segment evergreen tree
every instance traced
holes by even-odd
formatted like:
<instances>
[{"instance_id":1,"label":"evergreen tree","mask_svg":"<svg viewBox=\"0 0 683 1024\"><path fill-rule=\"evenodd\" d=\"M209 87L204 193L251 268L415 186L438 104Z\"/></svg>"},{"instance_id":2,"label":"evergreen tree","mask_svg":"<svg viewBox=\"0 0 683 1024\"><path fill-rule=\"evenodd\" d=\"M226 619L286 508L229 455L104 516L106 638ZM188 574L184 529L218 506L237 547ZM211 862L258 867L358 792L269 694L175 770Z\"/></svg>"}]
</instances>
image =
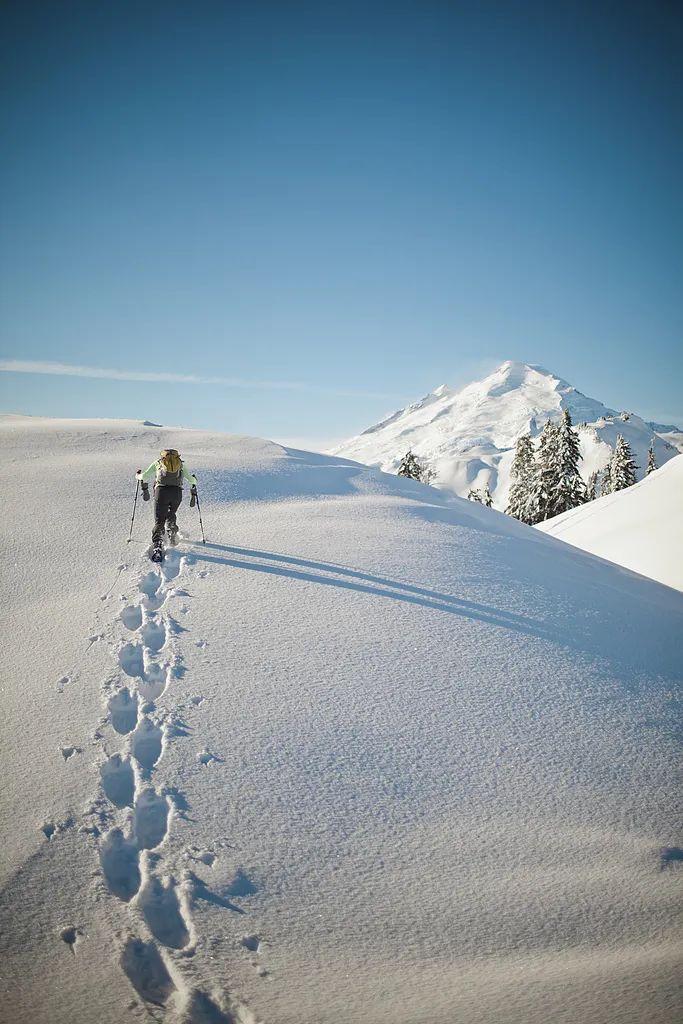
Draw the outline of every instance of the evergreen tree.
<instances>
[{"instance_id":1,"label":"evergreen tree","mask_svg":"<svg viewBox=\"0 0 683 1024\"><path fill-rule=\"evenodd\" d=\"M632 450L623 436L619 433L610 465L610 482L611 492L616 492L633 485L636 481L636 472L637 466L634 460Z\"/></svg>"},{"instance_id":2,"label":"evergreen tree","mask_svg":"<svg viewBox=\"0 0 683 1024\"><path fill-rule=\"evenodd\" d=\"M409 449L401 461L397 474L427 484L431 484L432 480L436 477L435 471L421 463Z\"/></svg>"},{"instance_id":3,"label":"evergreen tree","mask_svg":"<svg viewBox=\"0 0 683 1024\"><path fill-rule=\"evenodd\" d=\"M649 475L658 468L655 455L654 448L654 438L653 438L648 449L648 459L647 464L646 475Z\"/></svg>"},{"instance_id":4,"label":"evergreen tree","mask_svg":"<svg viewBox=\"0 0 683 1024\"><path fill-rule=\"evenodd\" d=\"M400 476L420 481L422 478L422 467L410 449L402 459L397 473Z\"/></svg>"},{"instance_id":5,"label":"evergreen tree","mask_svg":"<svg viewBox=\"0 0 683 1024\"><path fill-rule=\"evenodd\" d=\"M596 499L598 490L598 471L593 471L590 475L586 489L586 501L589 502Z\"/></svg>"},{"instance_id":6,"label":"evergreen tree","mask_svg":"<svg viewBox=\"0 0 683 1024\"><path fill-rule=\"evenodd\" d=\"M488 482L483 489L479 489L471 488L468 493L467 499L482 504L489 508L492 507L493 501Z\"/></svg>"},{"instance_id":7,"label":"evergreen tree","mask_svg":"<svg viewBox=\"0 0 683 1024\"><path fill-rule=\"evenodd\" d=\"M531 435L527 433L519 438L516 445L515 455L511 468L511 485L506 513L525 523L529 523L533 521L531 514L532 500L536 474L535 470L534 451Z\"/></svg>"},{"instance_id":8,"label":"evergreen tree","mask_svg":"<svg viewBox=\"0 0 683 1024\"><path fill-rule=\"evenodd\" d=\"M614 452L613 449L609 459L602 473L600 489L600 496L603 496L613 492L611 470L614 457Z\"/></svg>"},{"instance_id":9,"label":"evergreen tree","mask_svg":"<svg viewBox=\"0 0 683 1024\"><path fill-rule=\"evenodd\" d=\"M578 469L579 462L581 458L578 435L573 429L569 410L565 409L557 431L557 461L559 468L559 475L552 503L552 515L557 515L574 507L586 501L586 488Z\"/></svg>"},{"instance_id":10,"label":"evergreen tree","mask_svg":"<svg viewBox=\"0 0 683 1024\"><path fill-rule=\"evenodd\" d=\"M558 493L562 476L560 445L560 428L547 420L540 437L536 461L537 469L530 510L531 522L536 523L544 521L555 515L558 502Z\"/></svg>"}]
</instances>

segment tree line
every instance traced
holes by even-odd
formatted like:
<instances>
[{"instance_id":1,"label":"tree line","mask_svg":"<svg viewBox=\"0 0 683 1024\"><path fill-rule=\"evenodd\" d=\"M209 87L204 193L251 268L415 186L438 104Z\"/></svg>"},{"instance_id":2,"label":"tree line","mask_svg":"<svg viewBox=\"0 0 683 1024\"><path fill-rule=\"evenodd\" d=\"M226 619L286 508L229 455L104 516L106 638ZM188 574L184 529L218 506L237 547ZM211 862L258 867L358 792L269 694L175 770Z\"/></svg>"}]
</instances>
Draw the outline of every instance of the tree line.
<instances>
[{"instance_id":1,"label":"tree line","mask_svg":"<svg viewBox=\"0 0 683 1024\"><path fill-rule=\"evenodd\" d=\"M637 466L630 446L622 434L617 435L616 443L607 465L601 473L593 472L585 484L578 467L581 460L578 432L573 428L569 410L565 410L559 423L547 421L535 447L529 432L518 439L511 471L511 485L506 513L530 525L544 521L603 495L623 490L635 483ZM648 474L657 468L653 441L648 452Z\"/></svg>"},{"instance_id":2,"label":"tree line","mask_svg":"<svg viewBox=\"0 0 683 1024\"><path fill-rule=\"evenodd\" d=\"M625 489L635 483L637 466L630 446L622 434L618 435L608 463L601 473L592 472L586 484L578 470L581 457L578 433L573 427L569 410L564 410L559 424L547 419L536 445L528 432L517 440L511 471L511 483L506 513L530 525L544 521L598 497ZM397 474L429 484L436 475L409 450L401 461ZM471 489L468 494L469 499L491 507L492 498L488 484L482 489ZM648 451L647 475L657 468L653 438Z\"/></svg>"}]
</instances>

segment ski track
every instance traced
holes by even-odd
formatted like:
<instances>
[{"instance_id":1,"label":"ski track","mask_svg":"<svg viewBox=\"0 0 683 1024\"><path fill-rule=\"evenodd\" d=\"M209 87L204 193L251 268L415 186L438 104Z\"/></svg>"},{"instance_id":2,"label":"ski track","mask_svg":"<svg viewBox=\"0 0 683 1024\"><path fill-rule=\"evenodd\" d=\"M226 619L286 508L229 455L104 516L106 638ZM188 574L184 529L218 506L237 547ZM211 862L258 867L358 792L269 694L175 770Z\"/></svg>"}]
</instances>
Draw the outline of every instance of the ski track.
<instances>
[{"instance_id":1,"label":"ski track","mask_svg":"<svg viewBox=\"0 0 683 1024\"><path fill-rule=\"evenodd\" d=\"M173 788L153 784L168 742L190 735L183 714L200 708L204 696L196 693L182 704L157 710L157 700L172 693L172 682L186 672L177 639L187 630L169 616L166 606L173 597L188 599L190 595L177 585L186 567L194 564L191 556L169 548L163 562L148 570L146 562L111 620L109 634L111 651L119 673L105 684L107 724L124 745L120 752L107 752L102 722L94 734L104 753L98 768L101 797L95 800L88 813L97 817L80 831L95 838L102 878L110 897L126 905L131 924L120 939L119 966L154 1019L189 1024L256 1024L256 1018L230 991L201 991L191 978L191 964L198 944L191 916L192 900L207 898L243 915L245 910L211 893L204 882L187 869L180 883L164 864L164 850L171 831L175 812L185 811L182 794ZM218 858L215 850L192 847L181 856L212 868ZM239 899L256 891L249 879L239 868L228 894ZM245 955L258 955L262 941L256 934L246 934L240 944ZM205 749L194 757L200 768L222 765L222 757ZM79 933L75 925L64 928L60 936L74 955ZM63 828L47 821L42 830L49 841ZM65 760L82 750L75 747L59 748ZM96 618L100 620L109 604L110 589ZM191 641L194 647L205 648L206 640ZM186 602L179 610L187 613Z\"/></svg>"}]
</instances>

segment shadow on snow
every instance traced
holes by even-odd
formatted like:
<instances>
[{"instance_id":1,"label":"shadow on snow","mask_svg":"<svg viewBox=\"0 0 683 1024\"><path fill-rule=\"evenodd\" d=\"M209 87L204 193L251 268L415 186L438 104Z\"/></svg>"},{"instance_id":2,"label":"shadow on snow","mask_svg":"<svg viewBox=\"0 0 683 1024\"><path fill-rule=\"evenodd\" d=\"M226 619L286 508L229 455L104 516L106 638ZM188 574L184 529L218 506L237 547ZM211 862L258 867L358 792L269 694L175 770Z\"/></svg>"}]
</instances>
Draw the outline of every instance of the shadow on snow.
<instances>
[{"instance_id":1,"label":"shadow on snow","mask_svg":"<svg viewBox=\"0 0 683 1024\"><path fill-rule=\"evenodd\" d=\"M193 557L200 560L229 566L357 592L404 602L507 628L525 635L531 635L550 640L559 639L544 623L527 617L433 590L330 563L325 563L277 553L208 543L193 548ZM222 556L206 553L206 549L227 553ZM244 559L268 559L269 563Z\"/></svg>"}]
</instances>

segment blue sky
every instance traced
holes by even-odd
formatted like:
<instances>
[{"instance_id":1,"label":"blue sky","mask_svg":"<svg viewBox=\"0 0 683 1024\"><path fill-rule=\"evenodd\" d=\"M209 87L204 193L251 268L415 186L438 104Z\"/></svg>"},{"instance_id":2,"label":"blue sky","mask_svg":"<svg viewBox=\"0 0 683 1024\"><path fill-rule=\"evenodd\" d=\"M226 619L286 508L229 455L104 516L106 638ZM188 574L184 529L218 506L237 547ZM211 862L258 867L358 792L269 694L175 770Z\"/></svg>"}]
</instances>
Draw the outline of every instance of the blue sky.
<instances>
[{"instance_id":1,"label":"blue sky","mask_svg":"<svg viewBox=\"0 0 683 1024\"><path fill-rule=\"evenodd\" d=\"M30 3L4 3L0 19L4 151L0 173L0 359L111 369L123 375L175 375L202 380L116 379L59 374L0 372L0 409L34 414L129 417L322 443L352 434L443 382L462 385L508 358L540 363L604 403L666 421L683 421L680 282L683 278L680 16L675 3L367 2Z\"/></svg>"}]
</instances>

